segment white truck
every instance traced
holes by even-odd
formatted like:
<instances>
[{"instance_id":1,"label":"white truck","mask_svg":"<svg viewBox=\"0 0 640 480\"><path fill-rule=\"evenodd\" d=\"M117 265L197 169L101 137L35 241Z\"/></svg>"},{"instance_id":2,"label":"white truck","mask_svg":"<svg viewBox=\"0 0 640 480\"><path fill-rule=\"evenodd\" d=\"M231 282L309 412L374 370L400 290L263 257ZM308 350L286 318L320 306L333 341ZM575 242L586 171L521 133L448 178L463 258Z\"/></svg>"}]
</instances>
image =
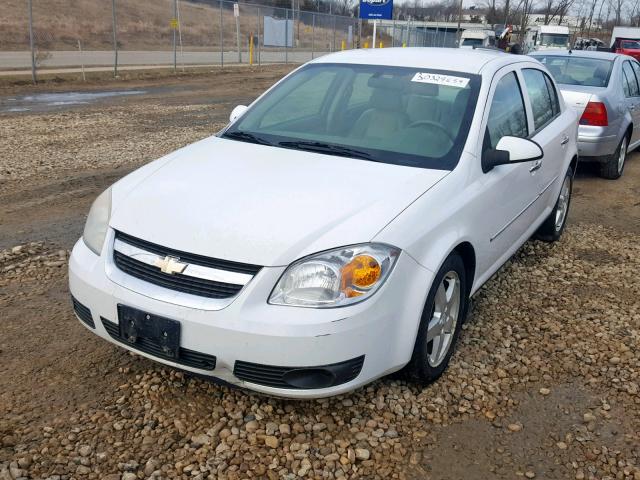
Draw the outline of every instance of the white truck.
<instances>
[{"instance_id":1,"label":"white truck","mask_svg":"<svg viewBox=\"0 0 640 480\"><path fill-rule=\"evenodd\" d=\"M533 26L526 29L524 44L524 53L527 53L538 50L557 49L570 49L570 43L569 38L570 34L568 26L560 25L542 25L538 26Z\"/></svg>"},{"instance_id":2,"label":"white truck","mask_svg":"<svg viewBox=\"0 0 640 480\"><path fill-rule=\"evenodd\" d=\"M640 28L636 27L627 27L615 26L612 31L611 38L610 47L618 46L621 40L631 40L640 41Z\"/></svg>"},{"instance_id":3,"label":"white truck","mask_svg":"<svg viewBox=\"0 0 640 480\"><path fill-rule=\"evenodd\" d=\"M494 31L489 29L467 29L462 32L459 45L460 48L489 47L494 47L495 45L496 35Z\"/></svg>"}]
</instances>

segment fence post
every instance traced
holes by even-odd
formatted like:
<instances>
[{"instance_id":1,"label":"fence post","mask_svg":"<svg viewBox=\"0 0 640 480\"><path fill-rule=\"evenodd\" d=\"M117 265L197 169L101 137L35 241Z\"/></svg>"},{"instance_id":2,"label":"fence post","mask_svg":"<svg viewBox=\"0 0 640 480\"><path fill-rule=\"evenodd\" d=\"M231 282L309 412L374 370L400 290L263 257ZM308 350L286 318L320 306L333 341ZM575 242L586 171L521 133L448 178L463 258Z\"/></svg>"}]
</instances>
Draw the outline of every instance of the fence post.
<instances>
[{"instance_id":1,"label":"fence post","mask_svg":"<svg viewBox=\"0 0 640 480\"><path fill-rule=\"evenodd\" d=\"M116 0L112 0L112 23L113 35L114 57L114 77L117 77L118 73L118 54L117 31L117 25L116 4Z\"/></svg>"},{"instance_id":2,"label":"fence post","mask_svg":"<svg viewBox=\"0 0 640 480\"><path fill-rule=\"evenodd\" d=\"M77 40L80 57L81 65L81 69L83 81L87 82L86 81L85 71L84 66L83 53L80 39Z\"/></svg>"},{"instance_id":3,"label":"fence post","mask_svg":"<svg viewBox=\"0 0 640 480\"><path fill-rule=\"evenodd\" d=\"M285 64L288 64L288 24L289 26L288 21L289 17L288 13L288 9L285 9Z\"/></svg>"},{"instance_id":4,"label":"fence post","mask_svg":"<svg viewBox=\"0 0 640 480\"><path fill-rule=\"evenodd\" d=\"M258 64L260 67L261 63L261 58L260 53L261 55L260 40L261 36L260 13L260 7L257 7L257 27L258 31L257 42L257 56Z\"/></svg>"},{"instance_id":5,"label":"fence post","mask_svg":"<svg viewBox=\"0 0 640 480\"><path fill-rule=\"evenodd\" d=\"M176 73L177 67L177 24L176 26L177 18L177 0L173 0L173 18L171 24L173 28L173 67L174 73Z\"/></svg>"},{"instance_id":6,"label":"fence post","mask_svg":"<svg viewBox=\"0 0 640 480\"><path fill-rule=\"evenodd\" d=\"M336 51L336 17L334 14L333 19L333 35L332 52Z\"/></svg>"},{"instance_id":7,"label":"fence post","mask_svg":"<svg viewBox=\"0 0 640 480\"><path fill-rule=\"evenodd\" d=\"M234 12L236 27L236 38L238 57L238 63L241 64L242 62L241 49L240 36L240 32L239 9L239 5L236 1L236 3L234 6Z\"/></svg>"},{"instance_id":8,"label":"fence post","mask_svg":"<svg viewBox=\"0 0 640 480\"><path fill-rule=\"evenodd\" d=\"M32 0L28 0L29 30L30 46L31 54L32 76L32 80L35 85L37 82L36 72L35 53L34 44L33 25L32 4Z\"/></svg>"},{"instance_id":9,"label":"fence post","mask_svg":"<svg viewBox=\"0 0 640 480\"><path fill-rule=\"evenodd\" d=\"M220 0L220 64L222 69L224 66L224 42L223 37L224 39L223 30L223 0Z\"/></svg>"},{"instance_id":10,"label":"fence post","mask_svg":"<svg viewBox=\"0 0 640 480\"><path fill-rule=\"evenodd\" d=\"M312 13L312 34L311 53L311 57L312 61L314 59L315 43L315 27L316 15Z\"/></svg>"},{"instance_id":11,"label":"fence post","mask_svg":"<svg viewBox=\"0 0 640 480\"><path fill-rule=\"evenodd\" d=\"M391 46L394 47L395 47L395 33L396 21L394 18L392 26L392 39Z\"/></svg>"},{"instance_id":12,"label":"fence post","mask_svg":"<svg viewBox=\"0 0 640 480\"><path fill-rule=\"evenodd\" d=\"M181 29L181 22L180 7L180 3L179 5L180 0L176 0L177 2L177 20L178 36L180 48L182 68L183 73L185 70L185 66L183 46L182 36Z\"/></svg>"}]
</instances>

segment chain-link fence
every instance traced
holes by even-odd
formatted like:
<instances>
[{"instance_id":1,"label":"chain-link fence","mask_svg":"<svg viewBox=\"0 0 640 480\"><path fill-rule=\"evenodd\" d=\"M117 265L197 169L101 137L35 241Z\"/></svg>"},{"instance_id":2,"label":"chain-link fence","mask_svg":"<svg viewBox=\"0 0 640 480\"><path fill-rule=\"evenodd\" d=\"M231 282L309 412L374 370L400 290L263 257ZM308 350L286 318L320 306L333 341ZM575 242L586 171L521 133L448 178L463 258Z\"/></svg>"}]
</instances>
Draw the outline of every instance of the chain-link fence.
<instances>
[{"instance_id":1,"label":"chain-link fence","mask_svg":"<svg viewBox=\"0 0 640 480\"><path fill-rule=\"evenodd\" d=\"M373 28L373 23L351 17L221 0L193 0L188 2L179 0L106 0L99 2L88 0L4 0L9 3L4 7L5 27L0 30L0 70L27 70L34 64L34 69L97 68L113 67L116 73L118 68L143 68L167 66L179 69L195 66L216 66L232 64L302 63L321 55L339 50L374 47ZM375 47L424 46L456 47L457 28L427 26L417 23L395 21L378 23Z\"/></svg>"}]
</instances>

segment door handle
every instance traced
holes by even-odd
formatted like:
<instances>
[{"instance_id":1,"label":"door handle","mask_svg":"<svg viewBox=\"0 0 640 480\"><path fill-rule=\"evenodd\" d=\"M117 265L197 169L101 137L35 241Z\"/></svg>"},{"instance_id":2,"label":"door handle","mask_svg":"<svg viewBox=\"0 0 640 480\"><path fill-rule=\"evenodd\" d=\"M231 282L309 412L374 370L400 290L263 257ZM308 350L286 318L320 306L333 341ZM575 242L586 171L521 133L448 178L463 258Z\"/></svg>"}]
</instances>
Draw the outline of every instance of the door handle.
<instances>
[{"instance_id":1,"label":"door handle","mask_svg":"<svg viewBox=\"0 0 640 480\"><path fill-rule=\"evenodd\" d=\"M635 110L636 105L635 104L631 104L629 107L630 110Z\"/></svg>"},{"instance_id":2,"label":"door handle","mask_svg":"<svg viewBox=\"0 0 640 480\"><path fill-rule=\"evenodd\" d=\"M532 173L540 169L542 164L542 160L537 160L533 163L535 164L531 167L530 167L529 171Z\"/></svg>"},{"instance_id":3,"label":"door handle","mask_svg":"<svg viewBox=\"0 0 640 480\"><path fill-rule=\"evenodd\" d=\"M566 135L565 134L561 142L562 147L563 146L567 144L569 142L570 138Z\"/></svg>"}]
</instances>

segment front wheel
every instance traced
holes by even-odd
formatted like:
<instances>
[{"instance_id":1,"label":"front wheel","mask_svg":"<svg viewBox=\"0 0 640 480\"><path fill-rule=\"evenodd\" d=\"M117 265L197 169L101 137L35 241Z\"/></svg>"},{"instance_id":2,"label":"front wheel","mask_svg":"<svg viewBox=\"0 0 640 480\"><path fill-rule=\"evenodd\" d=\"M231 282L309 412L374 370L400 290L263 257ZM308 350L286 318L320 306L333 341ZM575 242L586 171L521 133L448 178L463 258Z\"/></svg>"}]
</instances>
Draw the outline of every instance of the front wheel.
<instances>
[{"instance_id":1,"label":"front wheel","mask_svg":"<svg viewBox=\"0 0 640 480\"><path fill-rule=\"evenodd\" d=\"M569 167L564 178L558 199L551 213L537 231L535 237L540 240L547 242L554 242L560 239L566 225L571 198L573 179L573 171Z\"/></svg>"},{"instance_id":2,"label":"front wheel","mask_svg":"<svg viewBox=\"0 0 640 480\"><path fill-rule=\"evenodd\" d=\"M422 316L411 361L407 367L408 374L420 382L427 383L432 382L442 375L448 364L453 353L468 307L467 282L463 260L458 253L452 253L445 261L435 278L428 295Z\"/></svg>"}]
</instances>

